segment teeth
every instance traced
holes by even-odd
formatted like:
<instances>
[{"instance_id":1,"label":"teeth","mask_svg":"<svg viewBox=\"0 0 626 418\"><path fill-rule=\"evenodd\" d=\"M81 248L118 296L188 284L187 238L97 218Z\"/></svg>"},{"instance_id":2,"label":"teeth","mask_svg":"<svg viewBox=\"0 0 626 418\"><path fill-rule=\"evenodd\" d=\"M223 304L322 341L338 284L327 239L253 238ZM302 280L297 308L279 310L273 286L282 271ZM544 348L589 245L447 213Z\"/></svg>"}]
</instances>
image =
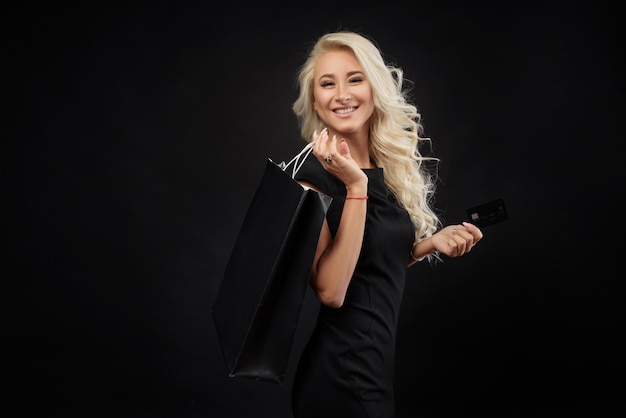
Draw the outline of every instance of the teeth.
<instances>
[{"instance_id":1,"label":"teeth","mask_svg":"<svg viewBox=\"0 0 626 418\"><path fill-rule=\"evenodd\" d=\"M336 113L341 114L345 114L353 112L356 109L353 107L349 107L351 108L337 109L335 111Z\"/></svg>"}]
</instances>

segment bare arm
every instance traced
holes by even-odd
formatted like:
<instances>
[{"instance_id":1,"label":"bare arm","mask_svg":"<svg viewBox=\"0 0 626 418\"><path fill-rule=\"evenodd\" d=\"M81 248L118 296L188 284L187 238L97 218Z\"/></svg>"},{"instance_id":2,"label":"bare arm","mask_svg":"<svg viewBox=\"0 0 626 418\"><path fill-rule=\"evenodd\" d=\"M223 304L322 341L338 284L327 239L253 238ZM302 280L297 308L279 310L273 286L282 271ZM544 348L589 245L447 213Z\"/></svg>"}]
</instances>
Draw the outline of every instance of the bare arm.
<instances>
[{"instance_id":1,"label":"bare arm","mask_svg":"<svg viewBox=\"0 0 626 418\"><path fill-rule=\"evenodd\" d=\"M312 269L311 280L311 285L318 298L322 303L331 307L341 308L362 247L367 211L367 199L347 199L344 205L338 229L333 240L326 220L322 227ZM333 155L332 163L321 162L325 169L338 178L346 185L347 197L360 197L367 196L368 179L365 174L351 158L347 145L343 141L338 148L336 138L330 141L324 135L324 131L319 135L323 140L316 144L313 152L319 160L329 154ZM309 187L312 185L303 183Z\"/></svg>"},{"instance_id":2,"label":"bare arm","mask_svg":"<svg viewBox=\"0 0 626 418\"><path fill-rule=\"evenodd\" d=\"M417 242L413 245L411 256L409 262L409 266L412 265L429 254L436 252L442 253L449 257L456 257L461 256L469 252L483 237L482 231L476 226L467 222L456 225L449 225L423 241Z\"/></svg>"}]
</instances>

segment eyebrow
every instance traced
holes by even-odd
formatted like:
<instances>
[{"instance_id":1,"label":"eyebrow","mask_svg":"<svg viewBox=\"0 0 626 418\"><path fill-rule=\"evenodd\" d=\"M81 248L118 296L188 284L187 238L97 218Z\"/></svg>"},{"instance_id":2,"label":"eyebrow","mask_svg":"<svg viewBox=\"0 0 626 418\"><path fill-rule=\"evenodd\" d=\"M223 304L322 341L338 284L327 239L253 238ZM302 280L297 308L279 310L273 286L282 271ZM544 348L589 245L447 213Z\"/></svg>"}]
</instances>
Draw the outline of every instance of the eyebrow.
<instances>
[{"instance_id":1,"label":"eyebrow","mask_svg":"<svg viewBox=\"0 0 626 418\"><path fill-rule=\"evenodd\" d=\"M358 74L364 75L363 71L358 70L354 70L347 73L348 77ZM331 78L335 78L335 75L333 74L324 74L320 76L319 79L321 79L325 77Z\"/></svg>"}]
</instances>

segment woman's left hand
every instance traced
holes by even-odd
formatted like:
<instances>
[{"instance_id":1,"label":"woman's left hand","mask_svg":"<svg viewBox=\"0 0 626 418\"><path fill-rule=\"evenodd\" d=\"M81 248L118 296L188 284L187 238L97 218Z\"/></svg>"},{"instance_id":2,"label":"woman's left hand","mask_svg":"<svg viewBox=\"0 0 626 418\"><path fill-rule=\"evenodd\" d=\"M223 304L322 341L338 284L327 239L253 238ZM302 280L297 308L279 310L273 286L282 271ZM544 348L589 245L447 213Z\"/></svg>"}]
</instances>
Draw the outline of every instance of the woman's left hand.
<instances>
[{"instance_id":1,"label":"woman's left hand","mask_svg":"<svg viewBox=\"0 0 626 418\"><path fill-rule=\"evenodd\" d=\"M444 254L449 257L456 257L461 256L467 253L482 239L483 235L480 229L476 226L468 222L463 222L460 224L447 226L436 233L431 238L432 244L439 253Z\"/></svg>"}]
</instances>

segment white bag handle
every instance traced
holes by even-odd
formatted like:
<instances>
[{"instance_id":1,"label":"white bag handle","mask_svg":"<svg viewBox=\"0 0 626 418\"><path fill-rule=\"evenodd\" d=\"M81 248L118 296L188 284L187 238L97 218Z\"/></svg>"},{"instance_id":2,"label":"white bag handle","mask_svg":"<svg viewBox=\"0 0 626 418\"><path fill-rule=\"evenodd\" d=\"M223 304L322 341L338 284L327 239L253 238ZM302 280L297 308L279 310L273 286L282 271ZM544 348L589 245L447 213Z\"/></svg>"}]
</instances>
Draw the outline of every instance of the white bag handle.
<instances>
[{"instance_id":1,"label":"white bag handle","mask_svg":"<svg viewBox=\"0 0 626 418\"><path fill-rule=\"evenodd\" d=\"M277 165L284 171L293 163L293 167L291 175L293 179L297 173L306 160L307 156L312 152L313 142L310 142L295 156L286 164L284 161Z\"/></svg>"}]
</instances>

